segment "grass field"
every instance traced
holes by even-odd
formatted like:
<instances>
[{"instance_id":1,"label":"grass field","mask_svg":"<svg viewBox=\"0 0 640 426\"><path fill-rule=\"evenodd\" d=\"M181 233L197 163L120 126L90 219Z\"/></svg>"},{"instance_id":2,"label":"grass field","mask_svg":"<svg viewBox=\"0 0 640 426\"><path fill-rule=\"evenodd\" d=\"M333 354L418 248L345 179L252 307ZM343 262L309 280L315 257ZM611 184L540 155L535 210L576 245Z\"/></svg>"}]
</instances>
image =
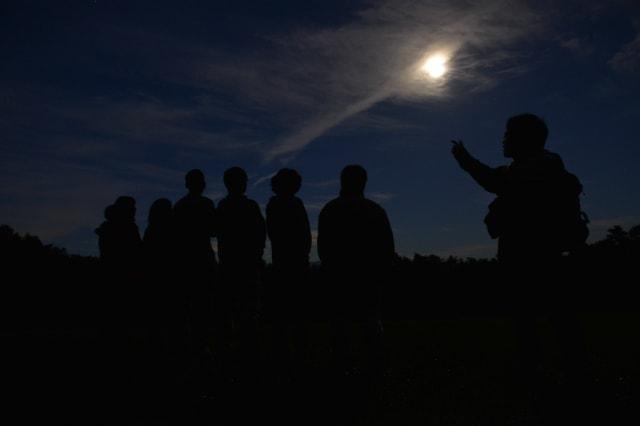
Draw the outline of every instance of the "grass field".
<instances>
[{"instance_id":1,"label":"grass field","mask_svg":"<svg viewBox=\"0 0 640 426\"><path fill-rule=\"evenodd\" d=\"M372 381L356 371L338 375L329 365L328 329L324 323L314 323L312 335L312 356L306 368L291 377L281 377L266 360L270 352L268 344L264 345L260 376L247 383L228 377L223 381L216 372L191 370L192 377L161 397L136 393L128 381L108 387L102 382L112 360L98 353L102 347L99 337L90 329L36 331L4 336L8 355L5 374L16 403L27 401L31 409L41 407L51 419L55 417L88 419L88 424L323 424L449 425L558 424L636 424L640 396L640 315L632 313L592 313L579 316L587 350L587 374L578 391L569 385L561 367L558 337L547 317L538 318L538 328L542 349L534 393L524 397L514 384L515 335L513 322L507 317L475 317L410 321L389 321L384 324L385 367L383 377ZM118 409L116 403L124 393L130 396L129 411ZM161 378L167 374L161 367L153 373Z\"/></svg>"}]
</instances>

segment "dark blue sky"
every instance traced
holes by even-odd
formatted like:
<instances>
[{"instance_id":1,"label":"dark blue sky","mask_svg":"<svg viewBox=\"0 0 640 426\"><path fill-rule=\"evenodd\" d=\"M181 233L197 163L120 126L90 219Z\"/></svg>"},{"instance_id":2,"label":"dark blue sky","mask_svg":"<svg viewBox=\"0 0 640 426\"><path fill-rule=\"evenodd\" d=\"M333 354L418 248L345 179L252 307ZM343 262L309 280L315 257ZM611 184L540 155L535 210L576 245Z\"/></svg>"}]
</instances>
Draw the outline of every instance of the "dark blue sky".
<instances>
[{"instance_id":1,"label":"dark blue sky","mask_svg":"<svg viewBox=\"0 0 640 426\"><path fill-rule=\"evenodd\" d=\"M584 208L592 219L593 239L613 224L631 225L640 222L638 124L640 120L640 7L632 2L531 2L509 1L465 2L223 2L137 2L136 1L18 2L0 5L0 134L0 222L68 248L73 253L96 254L97 244L93 229L101 222L103 208L124 193L138 199L138 224L144 230L148 206L157 197L179 198L183 192L183 173L193 167L203 168L209 180L208 195L217 200L224 194L221 177L225 168L239 164L252 177L248 195L264 205L270 196L268 176L284 165L298 169L304 177L302 193L314 227L320 207L338 193L338 174L346 163L360 163L369 170L368 196L382 203L391 219L399 252L492 256L496 249L481 223L491 197L459 170L449 154L449 139L463 139L471 152L491 165L503 164L500 145L505 119L520 112L532 112L545 117L550 128L549 149L560 154L585 185ZM433 52L446 54L449 71L437 81L414 73L416 65Z\"/></svg>"}]
</instances>

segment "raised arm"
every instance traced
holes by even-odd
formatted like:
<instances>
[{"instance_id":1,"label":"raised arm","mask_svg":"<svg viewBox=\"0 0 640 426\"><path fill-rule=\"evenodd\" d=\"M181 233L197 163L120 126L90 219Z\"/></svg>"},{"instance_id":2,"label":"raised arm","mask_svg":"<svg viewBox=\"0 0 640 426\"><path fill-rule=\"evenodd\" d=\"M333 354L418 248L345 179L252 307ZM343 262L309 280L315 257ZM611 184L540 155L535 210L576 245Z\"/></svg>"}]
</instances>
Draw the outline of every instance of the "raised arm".
<instances>
[{"instance_id":1,"label":"raised arm","mask_svg":"<svg viewBox=\"0 0 640 426\"><path fill-rule=\"evenodd\" d=\"M499 193L505 188L504 167L493 168L484 164L472 156L467 150L462 141L451 141L453 145L451 150L454 157L457 161L462 169L468 172L475 181L486 190L493 193Z\"/></svg>"}]
</instances>

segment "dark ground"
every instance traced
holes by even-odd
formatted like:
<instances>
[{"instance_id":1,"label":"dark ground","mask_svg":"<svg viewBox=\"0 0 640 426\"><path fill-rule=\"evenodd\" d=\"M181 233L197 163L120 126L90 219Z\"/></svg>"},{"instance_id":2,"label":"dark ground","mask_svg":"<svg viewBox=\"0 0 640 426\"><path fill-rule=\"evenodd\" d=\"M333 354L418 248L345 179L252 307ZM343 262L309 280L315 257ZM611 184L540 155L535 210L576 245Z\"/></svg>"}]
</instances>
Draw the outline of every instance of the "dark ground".
<instances>
[{"instance_id":1,"label":"dark ground","mask_svg":"<svg viewBox=\"0 0 640 426\"><path fill-rule=\"evenodd\" d=\"M590 245L582 254L567 258L563 275L552 272L528 286L523 283L526 273L510 277L500 285L496 261L418 256L398 259L392 277L383 290L384 354L383 375L365 374L362 368L338 374L329 361L329 329L326 322L326 284L316 267L311 272L309 308L312 317L311 356L306 364L283 363L289 371L277 368L270 343L271 323L264 321L261 359L255 374L227 364L224 369L214 358L177 355L168 360L143 330L131 330L121 309L128 296L114 291L120 280L108 279L96 258L70 256L63 250L42 244L36 237L18 235L8 226L0 226L0 316L0 382L4 391L0 401L1 424L208 425L296 424L313 425L566 425L640 425L640 316L637 293L637 267L640 256L640 225L628 230L612 227L606 239ZM563 339L550 315L540 315L536 326L542 353L529 386L516 373L516 332L512 315L518 313L514 306L529 306L578 318L573 330L563 336L584 335L585 367L578 379L570 380L562 356ZM267 270L264 281L265 295L271 282ZM358 332L352 338L358 348Z\"/></svg>"},{"instance_id":2,"label":"dark ground","mask_svg":"<svg viewBox=\"0 0 640 426\"><path fill-rule=\"evenodd\" d=\"M312 361L304 370L283 379L274 373L264 356L261 380L241 384L238 378L222 379L218 371L190 371L172 386L158 385L161 393L126 378L118 383L105 376L114 360L99 353L103 345L92 330L77 329L58 334L34 331L28 334L5 336L5 384L11 385L7 407L18 408L23 403L27 409L17 411L25 421L35 415L65 423L77 421L88 424L140 425L147 424L285 424L484 425L509 424L635 424L640 397L640 314L591 313L580 317L587 341L589 374L580 396L571 390L557 365L558 352L554 334L548 321L541 317L538 324L544 352L540 365L538 387L531 397L523 398L511 381L514 350L513 323L506 317L482 317L454 319L386 322L385 327L385 372L380 393L356 372L337 379L329 367L327 349L328 339L327 328L321 323L314 324ZM159 368L151 373L156 379L169 380L166 370Z\"/></svg>"}]
</instances>

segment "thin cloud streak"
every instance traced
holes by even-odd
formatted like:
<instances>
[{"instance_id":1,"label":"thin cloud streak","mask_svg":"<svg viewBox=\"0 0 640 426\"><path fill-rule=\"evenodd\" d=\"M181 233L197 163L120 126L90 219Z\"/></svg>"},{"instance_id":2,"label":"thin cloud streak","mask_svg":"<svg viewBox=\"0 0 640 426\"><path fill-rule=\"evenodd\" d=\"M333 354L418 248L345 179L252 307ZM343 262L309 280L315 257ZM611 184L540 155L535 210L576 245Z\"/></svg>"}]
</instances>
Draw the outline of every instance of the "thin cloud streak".
<instances>
[{"instance_id":1,"label":"thin cloud streak","mask_svg":"<svg viewBox=\"0 0 640 426\"><path fill-rule=\"evenodd\" d=\"M269 137L259 141L251 140L255 133L232 139L234 144L261 153L264 162L291 159L310 143L351 118L386 100L418 102L430 101L489 88L510 73L522 72L522 56L512 49L515 43L541 32L542 19L525 1L490 0L477 2L459 1L427 1L390 0L377 2L360 12L353 21L341 26L310 30L302 29L276 34L260 34L265 43L259 51L229 53L223 48L141 30L111 29L110 34L123 46L119 54L140 67L143 73L198 92L206 99L228 98L236 111L228 119L243 121ZM225 142L203 132L199 134L181 134L183 125L194 119L190 114L209 117L226 114L223 108L211 109L203 105L165 110L150 105L144 112L171 123L169 129L177 136L191 136L197 139L196 145L208 145L220 149ZM428 56L436 51L451 57L450 69L443 80L431 80L417 70ZM180 58L171 64L166 63L166 56ZM160 56L156 53L158 45L162 45L164 54ZM127 123L134 133L136 127Z\"/></svg>"},{"instance_id":2,"label":"thin cloud streak","mask_svg":"<svg viewBox=\"0 0 640 426\"><path fill-rule=\"evenodd\" d=\"M388 1L363 11L357 21L339 28L298 34L279 40L282 49L293 53L285 60L281 71L287 74L287 66L295 64L288 74L299 75L306 70L311 75L322 74L322 78L299 82L303 87L293 87L293 92L304 93L306 84L317 85L322 88L322 96L318 99L307 98L304 106L310 109L310 117L298 123L293 130L280 138L265 151L265 160L269 161L298 151L347 119L364 111L376 104L391 98L399 100L423 100L447 96L451 90L444 82L430 81L417 75L417 69L430 53L441 52L451 58L451 70L447 77L450 82L469 86L465 90L487 87L494 83L488 72L502 71L500 64L511 68L509 45L535 32L539 24L536 14L522 2L486 1L471 5L467 2L428 2Z\"/></svg>"},{"instance_id":3,"label":"thin cloud streak","mask_svg":"<svg viewBox=\"0 0 640 426\"><path fill-rule=\"evenodd\" d=\"M352 116L368 109L372 106L390 96L390 91L387 89L374 94L363 100L347 106L343 111L337 111L328 113L318 118L310 120L308 124L302 126L295 132L281 140L273 147L266 152L265 161L269 162L278 157L295 152L303 148L309 143L322 135L348 118Z\"/></svg>"}]
</instances>

